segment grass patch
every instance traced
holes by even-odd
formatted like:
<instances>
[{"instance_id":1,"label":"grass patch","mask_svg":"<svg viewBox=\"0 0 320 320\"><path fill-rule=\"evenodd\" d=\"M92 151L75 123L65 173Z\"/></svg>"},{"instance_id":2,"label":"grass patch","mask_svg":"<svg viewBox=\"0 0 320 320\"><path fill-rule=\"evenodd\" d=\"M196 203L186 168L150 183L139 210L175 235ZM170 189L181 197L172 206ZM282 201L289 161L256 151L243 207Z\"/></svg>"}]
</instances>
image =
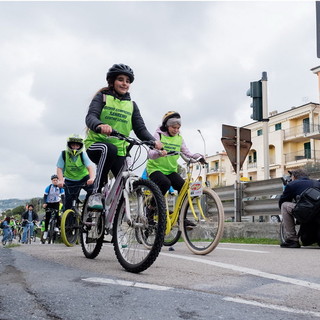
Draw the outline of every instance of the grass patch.
<instances>
[{"instance_id":1,"label":"grass patch","mask_svg":"<svg viewBox=\"0 0 320 320\"><path fill-rule=\"evenodd\" d=\"M17 243L13 243L11 244L7 244L2 248L12 248L21 246L22 245Z\"/></svg>"},{"instance_id":2,"label":"grass patch","mask_svg":"<svg viewBox=\"0 0 320 320\"><path fill-rule=\"evenodd\" d=\"M266 244L279 245L280 243L280 241L276 239L260 238L223 238L219 241L222 243L234 243L253 244Z\"/></svg>"}]
</instances>

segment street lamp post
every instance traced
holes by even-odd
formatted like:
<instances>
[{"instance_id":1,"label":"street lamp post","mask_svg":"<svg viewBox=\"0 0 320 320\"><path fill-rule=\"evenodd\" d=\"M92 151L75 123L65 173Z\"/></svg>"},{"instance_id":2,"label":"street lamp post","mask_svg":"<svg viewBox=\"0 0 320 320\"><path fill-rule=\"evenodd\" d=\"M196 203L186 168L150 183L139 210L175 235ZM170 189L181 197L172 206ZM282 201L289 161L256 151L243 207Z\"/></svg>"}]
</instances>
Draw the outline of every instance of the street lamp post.
<instances>
[{"instance_id":1,"label":"street lamp post","mask_svg":"<svg viewBox=\"0 0 320 320\"><path fill-rule=\"evenodd\" d=\"M201 136L202 139L204 144L204 156L206 157L207 156L206 151L206 143L204 138L200 130L200 129L197 130Z\"/></svg>"},{"instance_id":2,"label":"street lamp post","mask_svg":"<svg viewBox=\"0 0 320 320\"><path fill-rule=\"evenodd\" d=\"M201 129L196 130L198 131L203 141L204 147L204 156L206 159L207 154L206 153L206 143L204 138L200 130ZM208 168L206 164L205 165L205 183L207 186L207 178Z\"/></svg>"}]
</instances>

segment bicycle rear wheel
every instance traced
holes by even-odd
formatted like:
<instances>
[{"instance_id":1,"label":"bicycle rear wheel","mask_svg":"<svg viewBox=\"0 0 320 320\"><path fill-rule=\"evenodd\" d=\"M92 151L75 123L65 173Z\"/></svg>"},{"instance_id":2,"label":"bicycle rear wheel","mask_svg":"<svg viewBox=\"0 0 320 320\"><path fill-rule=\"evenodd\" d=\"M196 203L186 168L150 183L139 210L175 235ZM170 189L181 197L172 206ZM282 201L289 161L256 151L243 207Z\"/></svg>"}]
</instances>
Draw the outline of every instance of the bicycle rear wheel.
<instances>
[{"instance_id":1,"label":"bicycle rear wheel","mask_svg":"<svg viewBox=\"0 0 320 320\"><path fill-rule=\"evenodd\" d=\"M66 246L71 247L75 244L79 236L80 222L80 218L78 213L71 209L67 209L63 214L61 220L61 237L63 242Z\"/></svg>"},{"instance_id":2,"label":"bicycle rear wheel","mask_svg":"<svg viewBox=\"0 0 320 320\"><path fill-rule=\"evenodd\" d=\"M182 233L180 229L179 228L178 222L173 226L172 227L170 233L166 234L164 238L164 246L173 246L180 238Z\"/></svg>"},{"instance_id":3,"label":"bicycle rear wheel","mask_svg":"<svg viewBox=\"0 0 320 320\"><path fill-rule=\"evenodd\" d=\"M93 259L98 256L101 250L103 244L105 225L105 216L103 211L99 211L94 209L89 209L86 202L83 208L82 217L82 227L80 230L80 239L82 250L86 258Z\"/></svg>"},{"instance_id":4,"label":"bicycle rear wheel","mask_svg":"<svg viewBox=\"0 0 320 320\"><path fill-rule=\"evenodd\" d=\"M163 197L158 187L152 181L143 179L133 182L133 189L129 196L130 211L129 215L131 219L129 221L126 212L126 208L123 196L118 205L113 225L114 239L114 247L115 253L120 264L129 272L138 273L143 271L152 265L158 256L163 244L166 218L165 213L165 206ZM147 217L146 208L148 202L146 198L152 196L154 201L153 208L154 206L153 214Z\"/></svg>"},{"instance_id":5,"label":"bicycle rear wheel","mask_svg":"<svg viewBox=\"0 0 320 320\"><path fill-rule=\"evenodd\" d=\"M187 197L186 198L182 206L180 214L180 225L182 225L182 234L188 248L195 254L204 255L210 253L218 244L223 234L224 222L224 210L219 196L212 190L206 187L204 187L202 196L196 197L192 197L192 202L195 212L196 217L194 216ZM186 223L186 219L196 226L191 227L190 223Z\"/></svg>"}]
</instances>

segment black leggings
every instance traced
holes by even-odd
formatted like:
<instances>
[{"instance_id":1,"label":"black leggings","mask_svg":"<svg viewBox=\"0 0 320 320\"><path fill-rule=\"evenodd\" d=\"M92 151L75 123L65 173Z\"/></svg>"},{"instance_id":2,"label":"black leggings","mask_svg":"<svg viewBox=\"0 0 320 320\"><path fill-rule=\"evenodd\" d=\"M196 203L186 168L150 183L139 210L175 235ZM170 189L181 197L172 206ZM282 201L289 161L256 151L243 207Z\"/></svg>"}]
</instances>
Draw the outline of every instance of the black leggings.
<instances>
[{"instance_id":1,"label":"black leggings","mask_svg":"<svg viewBox=\"0 0 320 320\"><path fill-rule=\"evenodd\" d=\"M161 191L164 196L169 189L171 185L175 191L176 189L179 193L185 181L184 180L179 174L175 172L168 175L166 175L159 171L156 171L149 175L150 180L151 180L157 184Z\"/></svg>"},{"instance_id":2,"label":"black leggings","mask_svg":"<svg viewBox=\"0 0 320 320\"><path fill-rule=\"evenodd\" d=\"M117 176L124 163L126 156L117 156L117 147L110 143L98 142L91 145L86 151L91 161L95 163L97 166L96 172L96 176L93 188L93 193L101 192L103 186L108 180L108 174L110 169L115 178Z\"/></svg>"}]
</instances>

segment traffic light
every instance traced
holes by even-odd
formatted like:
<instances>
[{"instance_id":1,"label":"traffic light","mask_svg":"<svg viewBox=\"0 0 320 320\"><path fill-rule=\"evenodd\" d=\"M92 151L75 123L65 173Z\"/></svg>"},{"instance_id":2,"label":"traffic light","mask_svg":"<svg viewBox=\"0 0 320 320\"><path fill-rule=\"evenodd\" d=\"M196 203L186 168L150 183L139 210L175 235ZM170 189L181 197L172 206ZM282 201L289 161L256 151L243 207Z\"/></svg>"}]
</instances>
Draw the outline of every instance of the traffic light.
<instances>
[{"instance_id":1,"label":"traffic light","mask_svg":"<svg viewBox=\"0 0 320 320\"><path fill-rule=\"evenodd\" d=\"M253 82L250 82L250 88L247 92L247 96L249 96L253 98L251 105L252 109L253 107L253 112L251 116L252 120L262 121L263 119L263 115L262 96L262 84L261 80Z\"/></svg>"}]
</instances>

